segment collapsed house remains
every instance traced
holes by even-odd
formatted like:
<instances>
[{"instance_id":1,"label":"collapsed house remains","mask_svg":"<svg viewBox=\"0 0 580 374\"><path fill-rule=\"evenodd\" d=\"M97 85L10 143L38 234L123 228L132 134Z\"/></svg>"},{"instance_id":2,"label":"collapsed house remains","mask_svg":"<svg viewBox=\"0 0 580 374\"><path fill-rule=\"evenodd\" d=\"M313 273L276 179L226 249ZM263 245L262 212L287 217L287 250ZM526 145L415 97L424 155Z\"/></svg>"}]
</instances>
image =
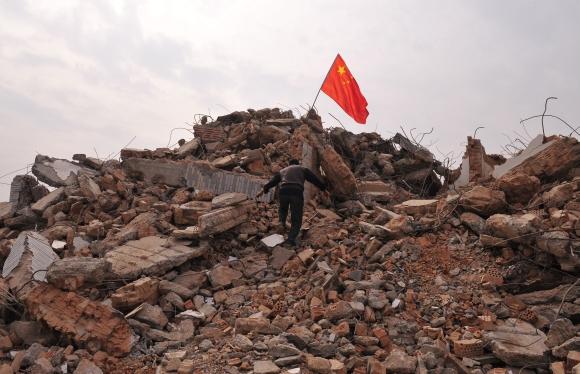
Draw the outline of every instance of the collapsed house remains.
<instances>
[{"instance_id":1,"label":"collapsed house remains","mask_svg":"<svg viewBox=\"0 0 580 374\"><path fill-rule=\"evenodd\" d=\"M479 139L469 138L462 166L451 171L428 150L401 134L387 140L374 133L353 134L343 129L324 130L320 117L312 111L300 119L278 108L235 112L212 120L206 116L194 128L195 137L174 149L122 149L120 159L103 161L77 153L72 161L37 156L31 174L14 177L9 201L0 203L0 250L3 266L0 288L0 373L315 373L505 373L514 368L524 372L580 370L580 288L577 277L580 271L580 146L576 138L539 136L524 152L510 159L487 154ZM305 192L307 203L300 247L283 247L273 192L256 198L264 183L294 157L330 182L330 200L310 185Z\"/></svg>"}]
</instances>

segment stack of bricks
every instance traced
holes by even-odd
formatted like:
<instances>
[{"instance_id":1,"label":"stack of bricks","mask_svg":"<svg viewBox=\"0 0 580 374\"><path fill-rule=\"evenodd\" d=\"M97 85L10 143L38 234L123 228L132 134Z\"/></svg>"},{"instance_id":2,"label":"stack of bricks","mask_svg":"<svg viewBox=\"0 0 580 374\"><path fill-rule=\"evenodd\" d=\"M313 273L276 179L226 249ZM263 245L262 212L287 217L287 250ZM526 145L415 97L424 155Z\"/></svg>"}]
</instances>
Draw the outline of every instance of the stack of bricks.
<instances>
[{"instance_id":1,"label":"stack of bricks","mask_svg":"<svg viewBox=\"0 0 580 374\"><path fill-rule=\"evenodd\" d=\"M468 339L464 340L458 340L454 341L454 350L455 354L459 357L475 357L483 355L483 351L484 345L483 341L479 339Z\"/></svg>"},{"instance_id":2,"label":"stack of bricks","mask_svg":"<svg viewBox=\"0 0 580 374\"><path fill-rule=\"evenodd\" d=\"M487 284L485 283L495 286L499 286L503 285L504 280L502 274L497 269L491 268L486 271L482 278L482 283Z\"/></svg>"},{"instance_id":3,"label":"stack of bricks","mask_svg":"<svg viewBox=\"0 0 580 374\"><path fill-rule=\"evenodd\" d=\"M537 320L537 315L532 309L528 308L518 314L518 318L524 321L532 323Z\"/></svg>"},{"instance_id":4,"label":"stack of bricks","mask_svg":"<svg viewBox=\"0 0 580 374\"><path fill-rule=\"evenodd\" d=\"M220 142L224 140L226 135L222 127L213 126L207 125L195 125L194 128L194 134L196 138L200 138L204 143L209 143Z\"/></svg>"},{"instance_id":5,"label":"stack of bricks","mask_svg":"<svg viewBox=\"0 0 580 374\"><path fill-rule=\"evenodd\" d=\"M495 329L495 323L497 319L497 318L494 314L489 311L485 311L484 314L478 317L480 328L484 330L490 331Z\"/></svg>"}]
</instances>

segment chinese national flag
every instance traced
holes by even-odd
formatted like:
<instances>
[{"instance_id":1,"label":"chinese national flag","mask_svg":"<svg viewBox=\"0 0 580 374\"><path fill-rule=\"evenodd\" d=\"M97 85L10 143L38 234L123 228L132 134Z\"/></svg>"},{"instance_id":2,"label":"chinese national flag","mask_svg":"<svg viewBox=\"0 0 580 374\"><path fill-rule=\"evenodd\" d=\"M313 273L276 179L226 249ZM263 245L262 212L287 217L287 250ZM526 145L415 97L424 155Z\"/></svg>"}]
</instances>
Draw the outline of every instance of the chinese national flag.
<instances>
[{"instance_id":1,"label":"chinese national flag","mask_svg":"<svg viewBox=\"0 0 580 374\"><path fill-rule=\"evenodd\" d=\"M360 89L356 81L339 53L333 63L322 86L321 90L327 94L331 98L349 115L358 123L365 124L368 116L367 106L367 102Z\"/></svg>"}]
</instances>

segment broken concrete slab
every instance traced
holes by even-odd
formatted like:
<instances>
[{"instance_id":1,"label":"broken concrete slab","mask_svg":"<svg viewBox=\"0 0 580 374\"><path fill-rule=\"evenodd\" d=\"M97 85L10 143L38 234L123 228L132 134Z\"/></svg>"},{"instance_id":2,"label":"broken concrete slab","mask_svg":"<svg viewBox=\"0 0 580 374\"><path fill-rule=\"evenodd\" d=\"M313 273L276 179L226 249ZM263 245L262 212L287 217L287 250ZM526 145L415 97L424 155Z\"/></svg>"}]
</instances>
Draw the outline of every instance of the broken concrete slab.
<instances>
[{"instance_id":1,"label":"broken concrete slab","mask_svg":"<svg viewBox=\"0 0 580 374\"><path fill-rule=\"evenodd\" d=\"M261 126L258 131L259 140L263 144L274 143L278 141L283 141L288 139L291 135L288 131L283 128L277 126L271 125L266 126Z\"/></svg>"},{"instance_id":2,"label":"broken concrete slab","mask_svg":"<svg viewBox=\"0 0 580 374\"><path fill-rule=\"evenodd\" d=\"M138 312L135 314L134 318L139 321L147 324L153 328L158 329L163 329L167 325L168 321L167 317L159 306L146 303L143 303L139 308Z\"/></svg>"},{"instance_id":3,"label":"broken concrete slab","mask_svg":"<svg viewBox=\"0 0 580 374\"><path fill-rule=\"evenodd\" d=\"M111 264L103 259L83 257L72 257L70 258L58 259L49 266L46 276L47 282L58 288L65 290L73 291L85 286L92 286L96 285L104 280L111 269Z\"/></svg>"},{"instance_id":4,"label":"broken concrete slab","mask_svg":"<svg viewBox=\"0 0 580 374\"><path fill-rule=\"evenodd\" d=\"M537 239L537 247L543 251L551 254L558 258L565 258L571 256L570 248L570 238L569 234L565 231L552 231L541 234Z\"/></svg>"},{"instance_id":5,"label":"broken concrete slab","mask_svg":"<svg viewBox=\"0 0 580 374\"><path fill-rule=\"evenodd\" d=\"M474 213L470 212L465 212L460 215L460 220L462 224L466 226L477 234L481 234L485 228L486 220Z\"/></svg>"},{"instance_id":6,"label":"broken concrete slab","mask_svg":"<svg viewBox=\"0 0 580 374\"><path fill-rule=\"evenodd\" d=\"M39 321L15 321L10 324L10 333L13 337L13 341L22 341L25 345L29 346L35 343L38 343L44 346L48 346L56 342L56 338L51 330Z\"/></svg>"},{"instance_id":7,"label":"broken concrete slab","mask_svg":"<svg viewBox=\"0 0 580 374\"><path fill-rule=\"evenodd\" d=\"M228 168L232 167L236 165L238 161L238 159L236 155L226 155L228 156L219 157L211 161L211 165L216 168L220 169L224 168Z\"/></svg>"},{"instance_id":8,"label":"broken concrete slab","mask_svg":"<svg viewBox=\"0 0 580 374\"><path fill-rule=\"evenodd\" d=\"M209 272L208 275L209 280L213 287L224 287L232 284L232 281L239 279L244 275L240 272L227 266L222 265L218 265Z\"/></svg>"},{"instance_id":9,"label":"broken concrete slab","mask_svg":"<svg viewBox=\"0 0 580 374\"><path fill-rule=\"evenodd\" d=\"M506 162L502 165L497 166L494 170L492 174L494 178L498 179L509 172L515 173L520 171L527 175L532 175L539 176L535 174L526 172L528 162L526 161L532 159L536 159L536 156L545 150L552 147L557 142L554 140L544 142L544 135L539 135L534 138L522 152L516 156L506 160ZM522 165L525 162L527 164Z\"/></svg>"},{"instance_id":10,"label":"broken concrete slab","mask_svg":"<svg viewBox=\"0 0 580 374\"><path fill-rule=\"evenodd\" d=\"M270 260L271 267L277 270L282 269L284 265L297 253L293 250L278 246L273 249L271 261Z\"/></svg>"},{"instance_id":11,"label":"broken concrete slab","mask_svg":"<svg viewBox=\"0 0 580 374\"><path fill-rule=\"evenodd\" d=\"M333 222L340 221L342 218L337 214L333 211L329 209L320 208L316 208L316 213L320 216L321 216L324 221Z\"/></svg>"},{"instance_id":12,"label":"broken concrete slab","mask_svg":"<svg viewBox=\"0 0 580 374\"><path fill-rule=\"evenodd\" d=\"M309 169L318 177L320 177L319 170L319 158L318 153L315 147L310 144L306 141L302 141L298 147L300 154L301 161L301 165ZM318 191L317 187L307 182L304 186L304 200L306 204L315 196Z\"/></svg>"},{"instance_id":13,"label":"broken concrete slab","mask_svg":"<svg viewBox=\"0 0 580 374\"><path fill-rule=\"evenodd\" d=\"M436 212L437 208L438 200L433 199L421 200L413 199L415 200L408 200L400 204L394 206L394 210L398 213L402 213L413 216L417 215L421 215L432 214Z\"/></svg>"},{"instance_id":14,"label":"broken concrete slab","mask_svg":"<svg viewBox=\"0 0 580 374\"><path fill-rule=\"evenodd\" d=\"M505 193L507 202L516 203L527 204L532 197L540 190L540 180L536 177L518 172L520 173L509 173L498 180L498 187Z\"/></svg>"},{"instance_id":15,"label":"broken concrete slab","mask_svg":"<svg viewBox=\"0 0 580 374\"><path fill-rule=\"evenodd\" d=\"M52 249L47 239L38 233L30 231L23 231L18 237L12 246L9 254L4 264L2 272L2 277L6 279L11 289L14 290L20 289L32 279L37 281L46 282L46 271L52 263L60 257L56 254Z\"/></svg>"},{"instance_id":16,"label":"broken concrete slab","mask_svg":"<svg viewBox=\"0 0 580 374\"><path fill-rule=\"evenodd\" d=\"M114 236L121 241L136 240L149 236L153 236L158 233L155 224L158 220L157 214L153 212L146 212L140 214L133 219ZM103 224L99 224L99 221L95 221L97 234L101 233L99 227ZM96 238L100 238L103 236L97 236L89 234L89 236ZM92 225L94 221L90 223Z\"/></svg>"},{"instance_id":17,"label":"broken concrete slab","mask_svg":"<svg viewBox=\"0 0 580 374\"><path fill-rule=\"evenodd\" d=\"M259 317L251 318L237 318L235 322L235 330L236 334L241 334L246 335L251 333L258 334L264 334L264 335L280 333L281 331L279 328L271 324L267 318Z\"/></svg>"},{"instance_id":18,"label":"broken concrete slab","mask_svg":"<svg viewBox=\"0 0 580 374\"><path fill-rule=\"evenodd\" d=\"M212 192L217 195L230 192L236 192L243 193L250 197L254 197L261 191L268 180L246 174L237 173L211 168L208 164L197 162L190 164L186 171L185 178L188 187L193 187L197 190L204 190ZM262 195L256 199L262 202L269 202L273 200L274 195L274 191L268 193Z\"/></svg>"},{"instance_id":19,"label":"broken concrete slab","mask_svg":"<svg viewBox=\"0 0 580 374\"><path fill-rule=\"evenodd\" d=\"M93 362L85 358L81 359L81 360L73 373L74 374L103 374L103 371Z\"/></svg>"},{"instance_id":20,"label":"broken concrete slab","mask_svg":"<svg viewBox=\"0 0 580 374\"><path fill-rule=\"evenodd\" d=\"M183 158L194 153L200 148L201 144L200 140L197 138L195 138L185 143L181 146L175 152L178 158Z\"/></svg>"},{"instance_id":21,"label":"broken concrete slab","mask_svg":"<svg viewBox=\"0 0 580 374\"><path fill-rule=\"evenodd\" d=\"M576 335L576 329L573 323L568 319L564 318L560 318L553 322L550 327L545 344L548 348L553 348L559 345L572 338Z\"/></svg>"},{"instance_id":22,"label":"broken concrete slab","mask_svg":"<svg viewBox=\"0 0 580 374\"><path fill-rule=\"evenodd\" d=\"M387 183L380 181L360 181L357 185L357 194L358 200L368 206L375 206L376 202L383 203L391 203L395 201L405 200L405 196L400 194L400 189L393 183Z\"/></svg>"},{"instance_id":23,"label":"broken concrete slab","mask_svg":"<svg viewBox=\"0 0 580 374\"><path fill-rule=\"evenodd\" d=\"M539 229L540 221L536 215L532 214L524 214L519 216L502 214L494 214L486 220L486 232L493 236L504 239L511 239L517 242L528 242L534 237L530 234L536 233Z\"/></svg>"},{"instance_id":24,"label":"broken concrete slab","mask_svg":"<svg viewBox=\"0 0 580 374\"><path fill-rule=\"evenodd\" d=\"M511 159L507 160L505 164L498 167L494 170L493 175L496 179L507 173L516 173L520 172L528 175L532 175L538 178L543 182L555 180L561 177L565 177L571 169L577 167L580 160L580 144L575 138L569 137L555 137L543 143L543 135L538 135L521 154Z\"/></svg>"},{"instance_id":25,"label":"broken concrete slab","mask_svg":"<svg viewBox=\"0 0 580 374\"><path fill-rule=\"evenodd\" d=\"M125 161L126 160L132 158L151 158L153 155L153 151L146 149L124 148L123 148L120 153L121 160Z\"/></svg>"},{"instance_id":26,"label":"broken concrete slab","mask_svg":"<svg viewBox=\"0 0 580 374\"><path fill-rule=\"evenodd\" d=\"M199 228L196 226L190 226L183 229L173 230L171 236L175 238L176 239L189 240L197 238L199 235Z\"/></svg>"},{"instance_id":27,"label":"broken concrete slab","mask_svg":"<svg viewBox=\"0 0 580 374\"><path fill-rule=\"evenodd\" d=\"M215 209L222 208L238 204L244 201L248 200L248 196L246 194L237 192L229 192L227 193L221 194L213 198L211 204L212 208Z\"/></svg>"},{"instance_id":28,"label":"broken concrete slab","mask_svg":"<svg viewBox=\"0 0 580 374\"><path fill-rule=\"evenodd\" d=\"M273 248L284 242L284 236L279 234L274 234L268 236L261 239L261 243L265 245L266 247Z\"/></svg>"},{"instance_id":29,"label":"broken concrete slab","mask_svg":"<svg viewBox=\"0 0 580 374\"><path fill-rule=\"evenodd\" d=\"M15 207L13 203L9 202L0 202L0 222L4 220L12 217L15 211Z\"/></svg>"},{"instance_id":30,"label":"broken concrete slab","mask_svg":"<svg viewBox=\"0 0 580 374\"><path fill-rule=\"evenodd\" d=\"M340 155L330 146L325 146L319 153L321 163L321 167L329 181L331 191L337 196L343 198L350 198L357 192L357 186L355 177L350 169L345 163Z\"/></svg>"},{"instance_id":31,"label":"broken concrete slab","mask_svg":"<svg viewBox=\"0 0 580 374\"><path fill-rule=\"evenodd\" d=\"M502 191L492 189L478 185L461 195L459 202L464 209L478 214L485 217L489 216L496 213L502 213L507 206L504 192Z\"/></svg>"},{"instance_id":32,"label":"broken concrete slab","mask_svg":"<svg viewBox=\"0 0 580 374\"><path fill-rule=\"evenodd\" d=\"M159 295L158 290L159 280L149 277L143 277L116 290L111 296L112 306L116 309L124 311L132 309L145 302L151 304L155 304Z\"/></svg>"},{"instance_id":33,"label":"broken concrete slab","mask_svg":"<svg viewBox=\"0 0 580 374\"><path fill-rule=\"evenodd\" d=\"M48 194L36 202L31 206L32 211L40 215L50 206L61 201L64 197L65 188L63 186L52 191ZM1 220L1 213L0 218Z\"/></svg>"},{"instance_id":34,"label":"broken concrete slab","mask_svg":"<svg viewBox=\"0 0 580 374\"><path fill-rule=\"evenodd\" d=\"M541 364L547 362L549 348L545 345L546 335L532 325L519 319L511 318L505 321L501 320L496 322L496 327L494 331L488 331L484 333L484 338L488 341L495 356L507 364L515 366L523 366L533 364Z\"/></svg>"},{"instance_id":35,"label":"broken concrete slab","mask_svg":"<svg viewBox=\"0 0 580 374\"><path fill-rule=\"evenodd\" d=\"M358 224L362 231L372 236L383 239L393 239L397 237L400 233L395 233L385 226L368 223L369 222L360 221Z\"/></svg>"},{"instance_id":36,"label":"broken concrete slab","mask_svg":"<svg viewBox=\"0 0 580 374\"><path fill-rule=\"evenodd\" d=\"M127 242L126 244L106 253L105 258L111 265L112 269L112 274L119 278L130 280L135 279L142 275L161 275L169 270L182 264L189 260L199 257L206 253L206 247L189 247L169 239L156 236L150 236L134 241Z\"/></svg>"},{"instance_id":37,"label":"broken concrete slab","mask_svg":"<svg viewBox=\"0 0 580 374\"><path fill-rule=\"evenodd\" d=\"M161 159L157 160L134 158L124 160L123 166L128 175L151 184L161 183L175 187L193 187L197 190L202 191L208 191L216 194L220 194L228 192L239 192L244 193L249 196L256 196L263 188L263 186L269 181L247 174L236 173L214 168L206 162L178 162ZM270 191L268 194L264 194L256 200L266 202L272 201L274 192Z\"/></svg>"},{"instance_id":38,"label":"broken concrete slab","mask_svg":"<svg viewBox=\"0 0 580 374\"><path fill-rule=\"evenodd\" d=\"M185 300L190 299L194 296L194 291L186 287L185 287L178 283L166 280L161 280L159 284L159 291L161 295L165 295L171 293L173 293Z\"/></svg>"},{"instance_id":39,"label":"broken concrete slab","mask_svg":"<svg viewBox=\"0 0 580 374\"><path fill-rule=\"evenodd\" d=\"M562 208L567 202L571 200L574 193L578 188L578 184L574 182L570 182L557 185L548 191L543 193L541 197L541 201L546 207L551 208Z\"/></svg>"},{"instance_id":40,"label":"broken concrete slab","mask_svg":"<svg viewBox=\"0 0 580 374\"><path fill-rule=\"evenodd\" d=\"M52 328L71 338L78 344L86 348L91 352L102 350L114 356L125 356L130 352L136 340L131 328L121 314L110 307L98 302L92 301L74 293L62 291L48 284L42 283L35 286L26 296L24 301L28 311L35 319L42 321Z\"/></svg>"},{"instance_id":41,"label":"broken concrete slab","mask_svg":"<svg viewBox=\"0 0 580 374\"><path fill-rule=\"evenodd\" d=\"M576 336L572 338L557 346L552 349L552 353L555 357L563 359L567 357L568 353L571 351L580 351L580 337Z\"/></svg>"},{"instance_id":42,"label":"broken concrete slab","mask_svg":"<svg viewBox=\"0 0 580 374\"><path fill-rule=\"evenodd\" d=\"M82 162L82 164L88 167L96 170L100 170L102 168L105 163L105 161L92 157L86 157Z\"/></svg>"},{"instance_id":43,"label":"broken concrete slab","mask_svg":"<svg viewBox=\"0 0 580 374\"><path fill-rule=\"evenodd\" d=\"M226 231L241 224L242 223L248 220L251 212L254 208L255 204L249 201L235 206L227 207L214 210L199 217L198 221L199 223L199 232L202 237Z\"/></svg>"},{"instance_id":44,"label":"broken concrete slab","mask_svg":"<svg viewBox=\"0 0 580 374\"><path fill-rule=\"evenodd\" d=\"M262 360L258 361L255 361L253 365L253 373L256 374L276 374L281 372L281 370L274 362L267 360Z\"/></svg>"},{"instance_id":45,"label":"broken concrete slab","mask_svg":"<svg viewBox=\"0 0 580 374\"><path fill-rule=\"evenodd\" d=\"M265 121L266 125L281 127L286 127L293 128L298 127L301 125L301 121L299 119L293 118L279 118L275 119L268 119Z\"/></svg>"},{"instance_id":46,"label":"broken concrete slab","mask_svg":"<svg viewBox=\"0 0 580 374\"><path fill-rule=\"evenodd\" d=\"M573 284L563 284L555 288L547 290L542 290L518 295L518 299L522 302L528 305L535 305L555 303L560 303L566 294L566 301L573 302L575 299L580 298L580 285L573 286Z\"/></svg>"},{"instance_id":47,"label":"broken concrete slab","mask_svg":"<svg viewBox=\"0 0 580 374\"><path fill-rule=\"evenodd\" d=\"M101 190L99 186L92 178L85 174L79 174L78 179L79 187L82 195L87 198L92 202L93 201L97 200L101 193Z\"/></svg>"},{"instance_id":48,"label":"broken concrete slab","mask_svg":"<svg viewBox=\"0 0 580 374\"><path fill-rule=\"evenodd\" d=\"M37 155L31 172L41 181L53 187L59 187L69 185L76 181L76 176L81 172L94 176L98 172L67 160L53 158L42 155Z\"/></svg>"},{"instance_id":49,"label":"broken concrete slab","mask_svg":"<svg viewBox=\"0 0 580 374\"><path fill-rule=\"evenodd\" d=\"M405 352L398 350L393 350L390 354L385 361L384 365L387 373L414 374L417 364L417 357L407 355Z\"/></svg>"},{"instance_id":50,"label":"broken concrete slab","mask_svg":"<svg viewBox=\"0 0 580 374\"><path fill-rule=\"evenodd\" d=\"M203 201L193 201L177 206L173 207L173 217L175 225L197 225L200 216L207 213L211 211L212 205L211 203Z\"/></svg>"},{"instance_id":51,"label":"broken concrete slab","mask_svg":"<svg viewBox=\"0 0 580 374\"><path fill-rule=\"evenodd\" d=\"M176 187L182 187L186 186L185 175L188 163L171 161L163 159L130 158L123 161L123 167L128 176L137 179L142 180L150 184L162 183L168 185Z\"/></svg>"},{"instance_id":52,"label":"broken concrete slab","mask_svg":"<svg viewBox=\"0 0 580 374\"><path fill-rule=\"evenodd\" d=\"M369 192L384 193L392 193L393 189L391 185L386 183L382 181L359 181L357 184L357 189L359 193Z\"/></svg>"}]
</instances>

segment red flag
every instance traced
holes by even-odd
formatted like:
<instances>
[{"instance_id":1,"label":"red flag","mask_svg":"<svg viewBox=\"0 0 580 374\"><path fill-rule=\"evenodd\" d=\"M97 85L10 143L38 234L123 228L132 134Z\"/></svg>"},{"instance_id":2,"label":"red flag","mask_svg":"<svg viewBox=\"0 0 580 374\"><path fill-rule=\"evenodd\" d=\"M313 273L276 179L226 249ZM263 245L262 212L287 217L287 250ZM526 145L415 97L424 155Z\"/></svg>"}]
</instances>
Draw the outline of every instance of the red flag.
<instances>
[{"instance_id":1,"label":"red flag","mask_svg":"<svg viewBox=\"0 0 580 374\"><path fill-rule=\"evenodd\" d=\"M335 59L322 85L321 90L327 94L331 98L350 116L358 123L365 124L369 113L366 108L368 103L362 94L356 81L339 53Z\"/></svg>"}]
</instances>

